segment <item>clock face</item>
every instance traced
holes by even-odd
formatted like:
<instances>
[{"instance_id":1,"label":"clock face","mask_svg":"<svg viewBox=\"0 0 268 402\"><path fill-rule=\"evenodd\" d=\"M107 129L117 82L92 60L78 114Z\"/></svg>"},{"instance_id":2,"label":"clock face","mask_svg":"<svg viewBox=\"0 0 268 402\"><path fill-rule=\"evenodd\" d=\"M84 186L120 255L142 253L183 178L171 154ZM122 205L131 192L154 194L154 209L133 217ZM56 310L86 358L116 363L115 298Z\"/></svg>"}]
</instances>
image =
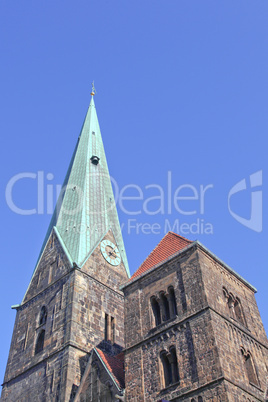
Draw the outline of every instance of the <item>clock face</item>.
<instances>
[{"instance_id":1,"label":"clock face","mask_svg":"<svg viewBox=\"0 0 268 402\"><path fill-rule=\"evenodd\" d=\"M116 245L114 245L111 241L107 240L103 240L101 243L101 251L103 256L106 260L109 263L114 266L118 266L119 265L121 261L121 257L118 249Z\"/></svg>"}]
</instances>

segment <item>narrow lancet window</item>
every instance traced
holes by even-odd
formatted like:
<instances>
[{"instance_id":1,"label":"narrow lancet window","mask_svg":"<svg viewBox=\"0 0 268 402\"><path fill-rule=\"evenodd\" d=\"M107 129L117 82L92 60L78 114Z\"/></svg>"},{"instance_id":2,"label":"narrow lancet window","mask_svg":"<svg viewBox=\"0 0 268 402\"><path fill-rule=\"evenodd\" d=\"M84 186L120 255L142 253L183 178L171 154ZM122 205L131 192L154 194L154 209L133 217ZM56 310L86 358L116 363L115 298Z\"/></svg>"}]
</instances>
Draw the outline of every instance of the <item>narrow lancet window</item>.
<instances>
[{"instance_id":1,"label":"narrow lancet window","mask_svg":"<svg viewBox=\"0 0 268 402\"><path fill-rule=\"evenodd\" d=\"M175 346L172 346L169 350L169 352L165 351L160 352L161 370L161 382L163 387L166 387L179 381L179 374L178 365Z\"/></svg>"},{"instance_id":2,"label":"narrow lancet window","mask_svg":"<svg viewBox=\"0 0 268 402\"><path fill-rule=\"evenodd\" d=\"M238 321L244 325L245 325L245 322L243 313L241 304L239 299L237 297L234 303L234 310L235 316L237 320Z\"/></svg>"},{"instance_id":3,"label":"narrow lancet window","mask_svg":"<svg viewBox=\"0 0 268 402\"><path fill-rule=\"evenodd\" d=\"M242 348L241 351L242 355L243 355L245 367L247 374L249 382L250 383L254 385L259 386L259 383L254 365L254 363L251 355L250 352L246 352L244 348Z\"/></svg>"},{"instance_id":4,"label":"narrow lancet window","mask_svg":"<svg viewBox=\"0 0 268 402\"><path fill-rule=\"evenodd\" d=\"M114 345L115 341L115 321L114 317L111 317L111 341Z\"/></svg>"},{"instance_id":5,"label":"narrow lancet window","mask_svg":"<svg viewBox=\"0 0 268 402\"><path fill-rule=\"evenodd\" d=\"M169 360L171 365L172 377L172 382L175 383L179 381L179 376L178 365L176 353L175 347L171 347L173 348L170 348L170 355Z\"/></svg>"},{"instance_id":6,"label":"narrow lancet window","mask_svg":"<svg viewBox=\"0 0 268 402\"><path fill-rule=\"evenodd\" d=\"M160 307L158 302L155 297L152 297L151 300L151 304L152 310L154 321L154 326L157 326L161 324L161 316Z\"/></svg>"},{"instance_id":7,"label":"narrow lancet window","mask_svg":"<svg viewBox=\"0 0 268 402\"><path fill-rule=\"evenodd\" d=\"M167 352L162 352L160 356L161 357L162 371L163 372L162 379L163 387L165 387L169 386L172 382L172 373L171 366L168 359L167 354Z\"/></svg>"},{"instance_id":8,"label":"narrow lancet window","mask_svg":"<svg viewBox=\"0 0 268 402\"><path fill-rule=\"evenodd\" d=\"M47 319L47 310L45 306L44 305L41 309L39 323L39 325L44 325L46 323Z\"/></svg>"},{"instance_id":9,"label":"narrow lancet window","mask_svg":"<svg viewBox=\"0 0 268 402\"><path fill-rule=\"evenodd\" d=\"M35 354L36 354L40 353L43 349L44 347L45 331L46 330L41 330L37 338L35 350Z\"/></svg>"},{"instance_id":10,"label":"narrow lancet window","mask_svg":"<svg viewBox=\"0 0 268 402\"><path fill-rule=\"evenodd\" d=\"M105 332L104 330L105 334L104 334L105 336L105 341L108 341L108 314L105 314Z\"/></svg>"},{"instance_id":11,"label":"narrow lancet window","mask_svg":"<svg viewBox=\"0 0 268 402\"><path fill-rule=\"evenodd\" d=\"M163 321L166 321L170 319L170 313L168 300L165 294L163 292L161 295L161 299L163 310Z\"/></svg>"},{"instance_id":12,"label":"narrow lancet window","mask_svg":"<svg viewBox=\"0 0 268 402\"><path fill-rule=\"evenodd\" d=\"M169 304L170 312L171 317L173 317L177 315L177 307L175 295L174 289L173 287L169 287L168 292L169 292L168 295Z\"/></svg>"}]
</instances>

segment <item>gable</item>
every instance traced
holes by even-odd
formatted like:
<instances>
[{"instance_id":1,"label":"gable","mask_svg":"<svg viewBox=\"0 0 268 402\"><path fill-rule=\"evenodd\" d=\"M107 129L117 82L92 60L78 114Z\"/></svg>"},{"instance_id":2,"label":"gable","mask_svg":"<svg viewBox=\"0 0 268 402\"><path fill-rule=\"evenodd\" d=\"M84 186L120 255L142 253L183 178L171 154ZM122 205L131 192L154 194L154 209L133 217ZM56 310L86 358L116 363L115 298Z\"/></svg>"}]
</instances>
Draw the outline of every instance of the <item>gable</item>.
<instances>
[{"instance_id":1,"label":"gable","mask_svg":"<svg viewBox=\"0 0 268 402\"><path fill-rule=\"evenodd\" d=\"M113 356L109 355L98 348L94 348L91 354L79 386L75 396L74 402L81 402L87 400L92 400L93 395L99 400L116 401L118 396L123 396L124 385L124 357L123 353Z\"/></svg>"},{"instance_id":2,"label":"gable","mask_svg":"<svg viewBox=\"0 0 268 402\"><path fill-rule=\"evenodd\" d=\"M63 248L58 236L55 230L53 229L41 256L38 264L34 272L32 277L28 288L23 299L23 303L29 300L36 295L52 284L67 273L68 273L71 266L71 263Z\"/></svg>"},{"instance_id":3,"label":"gable","mask_svg":"<svg viewBox=\"0 0 268 402\"><path fill-rule=\"evenodd\" d=\"M98 348L95 348L98 354L101 359L101 361L106 367L113 379L122 390L125 386L124 375L124 352L119 353L118 355L114 356L109 355Z\"/></svg>"},{"instance_id":4,"label":"gable","mask_svg":"<svg viewBox=\"0 0 268 402\"><path fill-rule=\"evenodd\" d=\"M118 290L119 286L125 282L128 278L128 273L126 268L115 237L111 228L101 240L90 255L80 269L96 279L110 287L114 288ZM113 256L108 253L112 251L115 246L117 250L117 254ZM120 261L117 265L118 259L116 262L116 256L120 256ZM113 247L109 246L113 244Z\"/></svg>"}]
</instances>

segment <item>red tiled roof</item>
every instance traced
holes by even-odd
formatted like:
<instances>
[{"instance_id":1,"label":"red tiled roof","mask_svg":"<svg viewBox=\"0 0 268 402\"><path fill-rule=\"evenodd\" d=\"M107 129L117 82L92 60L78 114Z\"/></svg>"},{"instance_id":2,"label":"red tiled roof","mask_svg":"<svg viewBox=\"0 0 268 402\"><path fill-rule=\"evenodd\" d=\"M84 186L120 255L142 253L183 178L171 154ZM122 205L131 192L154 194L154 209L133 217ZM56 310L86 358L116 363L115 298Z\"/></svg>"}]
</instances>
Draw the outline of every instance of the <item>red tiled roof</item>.
<instances>
[{"instance_id":1,"label":"red tiled roof","mask_svg":"<svg viewBox=\"0 0 268 402\"><path fill-rule=\"evenodd\" d=\"M122 352L115 356L111 356L105 353L101 350L98 348L96 348L97 351L107 368L114 378L116 382L121 389L125 388L124 375L124 353Z\"/></svg>"},{"instance_id":2,"label":"red tiled roof","mask_svg":"<svg viewBox=\"0 0 268 402\"><path fill-rule=\"evenodd\" d=\"M142 274L157 264L162 262L177 252L183 249L187 246L193 242L173 232L169 231L164 237L141 265L136 272L132 275L131 280Z\"/></svg>"}]
</instances>

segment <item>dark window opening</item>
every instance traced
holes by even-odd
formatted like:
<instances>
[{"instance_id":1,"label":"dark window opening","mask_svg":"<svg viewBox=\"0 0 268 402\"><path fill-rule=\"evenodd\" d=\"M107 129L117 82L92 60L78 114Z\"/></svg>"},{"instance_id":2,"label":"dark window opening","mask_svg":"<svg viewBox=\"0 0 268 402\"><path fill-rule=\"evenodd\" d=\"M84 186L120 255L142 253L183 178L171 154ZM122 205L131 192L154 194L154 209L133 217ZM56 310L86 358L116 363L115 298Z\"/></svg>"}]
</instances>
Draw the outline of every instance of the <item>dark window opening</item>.
<instances>
[{"instance_id":1,"label":"dark window opening","mask_svg":"<svg viewBox=\"0 0 268 402\"><path fill-rule=\"evenodd\" d=\"M154 325L157 326L161 324L161 319L160 306L154 296L151 300L151 305L154 318Z\"/></svg>"},{"instance_id":2,"label":"dark window opening","mask_svg":"<svg viewBox=\"0 0 268 402\"><path fill-rule=\"evenodd\" d=\"M245 317L243 311L242 305L238 297L234 297L234 295L233 294L228 292L228 291L224 286L223 289L223 293L226 299L229 310L229 313L231 317L245 326L246 326L246 322Z\"/></svg>"},{"instance_id":3,"label":"dark window opening","mask_svg":"<svg viewBox=\"0 0 268 402\"><path fill-rule=\"evenodd\" d=\"M175 288L171 287L169 289L169 295L171 307L170 311L171 315L172 316L176 316L177 314L177 308L175 294L174 289Z\"/></svg>"},{"instance_id":4,"label":"dark window opening","mask_svg":"<svg viewBox=\"0 0 268 402\"><path fill-rule=\"evenodd\" d=\"M111 342L114 343L115 343L115 322L114 317L111 317Z\"/></svg>"},{"instance_id":5,"label":"dark window opening","mask_svg":"<svg viewBox=\"0 0 268 402\"><path fill-rule=\"evenodd\" d=\"M234 302L234 298L232 294L230 294L228 298L228 305L230 312L231 316L235 315L233 314Z\"/></svg>"},{"instance_id":6,"label":"dark window opening","mask_svg":"<svg viewBox=\"0 0 268 402\"><path fill-rule=\"evenodd\" d=\"M253 369L252 359L250 355L249 354L246 358L245 363L247 373L249 381L249 382L258 386L259 385L258 382L255 372L254 367Z\"/></svg>"},{"instance_id":7,"label":"dark window opening","mask_svg":"<svg viewBox=\"0 0 268 402\"><path fill-rule=\"evenodd\" d=\"M161 360L163 369L164 379L163 378L164 387L165 387L169 386L172 382L172 373L171 366L168 359L166 351L161 354Z\"/></svg>"},{"instance_id":8,"label":"dark window opening","mask_svg":"<svg viewBox=\"0 0 268 402\"><path fill-rule=\"evenodd\" d=\"M171 347L169 353L165 351L161 352L160 356L162 367L162 379L161 379L163 387L167 387L171 384L175 383L179 381L179 374L178 365L175 347Z\"/></svg>"},{"instance_id":9,"label":"dark window opening","mask_svg":"<svg viewBox=\"0 0 268 402\"><path fill-rule=\"evenodd\" d=\"M178 365L176 353L175 347L172 347L170 350L170 360L172 372L172 382L175 383L179 381L179 376Z\"/></svg>"},{"instance_id":10,"label":"dark window opening","mask_svg":"<svg viewBox=\"0 0 268 402\"><path fill-rule=\"evenodd\" d=\"M45 331L46 330L42 330L39 334L37 340L35 350L35 354L36 354L40 353L43 349L44 345Z\"/></svg>"},{"instance_id":11,"label":"dark window opening","mask_svg":"<svg viewBox=\"0 0 268 402\"><path fill-rule=\"evenodd\" d=\"M44 325L46 323L47 319L47 310L45 306L44 305L41 309L39 323L39 325Z\"/></svg>"},{"instance_id":12,"label":"dark window opening","mask_svg":"<svg viewBox=\"0 0 268 402\"><path fill-rule=\"evenodd\" d=\"M108 314L105 314L105 341L108 341Z\"/></svg>"},{"instance_id":13,"label":"dark window opening","mask_svg":"<svg viewBox=\"0 0 268 402\"><path fill-rule=\"evenodd\" d=\"M92 164L96 166L97 165L98 165L100 158L97 156L93 155L90 159Z\"/></svg>"},{"instance_id":14,"label":"dark window opening","mask_svg":"<svg viewBox=\"0 0 268 402\"><path fill-rule=\"evenodd\" d=\"M161 299L163 306L164 314L163 321L166 321L170 319L170 316L169 305L167 297L163 294L161 294Z\"/></svg>"},{"instance_id":15,"label":"dark window opening","mask_svg":"<svg viewBox=\"0 0 268 402\"><path fill-rule=\"evenodd\" d=\"M245 367L247 374L249 382L254 385L259 386L259 382L257 376L254 366L252 357L250 353L245 351L243 348L241 351L244 358Z\"/></svg>"},{"instance_id":16,"label":"dark window opening","mask_svg":"<svg viewBox=\"0 0 268 402\"><path fill-rule=\"evenodd\" d=\"M229 294L226 288L224 286L223 288L223 293L226 298L228 298L228 294Z\"/></svg>"},{"instance_id":17,"label":"dark window opening","mask_svg":"<svg viewBox=\"0 0 268 402\"><path fill-rule=\"evenodd\" d=\"M245 325L245 322L242 310L242 307L238 298L237 297L234 303L234 308L235 316L237 320L238 321L244 325Z\"/></svg>"}]
</instances>

